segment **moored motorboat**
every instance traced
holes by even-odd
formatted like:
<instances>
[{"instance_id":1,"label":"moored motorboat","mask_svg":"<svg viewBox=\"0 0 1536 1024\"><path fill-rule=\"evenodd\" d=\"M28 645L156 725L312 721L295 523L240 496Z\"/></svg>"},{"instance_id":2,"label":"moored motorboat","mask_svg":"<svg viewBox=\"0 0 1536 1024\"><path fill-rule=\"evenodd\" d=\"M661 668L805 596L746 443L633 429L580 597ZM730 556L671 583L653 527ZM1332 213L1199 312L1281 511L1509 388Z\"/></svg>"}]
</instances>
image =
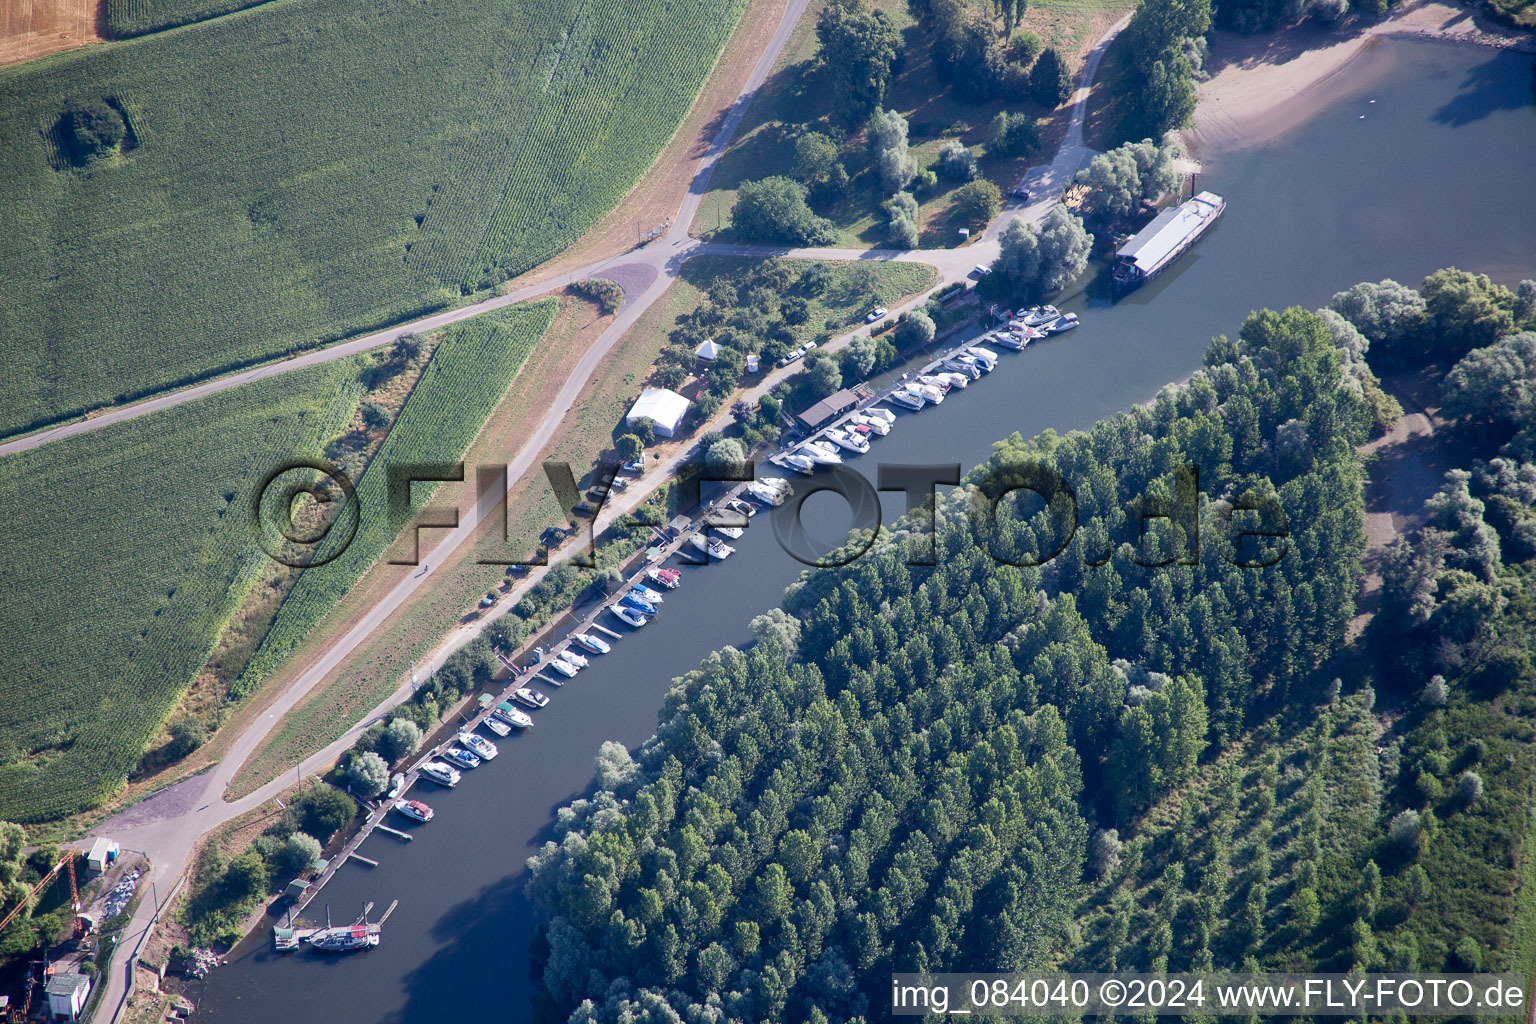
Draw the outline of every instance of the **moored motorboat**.
<instances>
[{"instance_id":1,"label":"moored motorboat","mask_svg":"<svg viewBox=\"0 0 1536 1024\"><path fill-rule=\"evenodd\" d=\"M1066 313L1044 328L1047 333L1052 334L1063 333L1079 326L1079 319L1076 313Z\"/></svg>"},{"instance_id":2,"label":"moored motorboat","mask_svg":"<svg viewBox=\"0 0 1536 1024\"><path fill-rule=\"evenodd\" d=\"M471 751L458 747L453 747L440 755L461 769L475 769L481 764L481 759Z\"/></svg>"},{"instance_id":3,"label":"moored motorboat","mask_svg":"<svg viewBox=\"0 0 1536 1024\"><path fill-rule=\"evenodd\" d=\"M1032 339L1030 335L1009 331L998 335L993 339L996 344L1014 351L1020 351L1025 348Z\"/></svg>"},{"instance_id":4,"label":"moored motorboat","mask_svg":"<svg viewBox=\"0 0 1536 1024\"><path fill-rule=\"evenodd\" d=\"M961 389L967 388L972 378L965 374L953 371L949 371L935 375L940 378L948 381L952 388L957 387Z\"/></svg>"},{"instance_id":5,"label":"moored motorboat","mask_svg":"<svg viewBox=\"0 0 1536 1024\"><path fill-rule=\"evenodd\" d=\"M755 480L747 484L746 490L755 499L769 505L777 506L782 504L792 494L792 488L788 481L781 478L770 477L759 480Z\"/></svg>"},{"instance_id":6,"label":"moored motorboat","mask_svg":"<svg viewBox=\"0 0 1536 1024\"><path fill-rule=\"evenodd\" d=\"M843 460L841 456L832 445L816 441L809 441L799 447L798 453L802 454L816 463L822 465L841 464Z\"/></svg>"},{"instance_id":7,"label":"moored motorboat","mask_svg":"<svg viewBox=\"0 0 1536 1024\"><path fill-rule=\"evenodd\" d=\"M579 669L587 667L589 660L585 657L575 652L568 649L564 649L557 653L554 657Z\"/></svg>"},{"instance_id":8,"label":"moored motorboat","mask_svg":"<svg viewBox=\"0 0 1536 1024\"><path fill-rule=\"evenodd\" d=\"M916 378L919 384L924 386L937 388L947 395L948 391L954 387L954 384L946 377L935 374L924 374Z\"/></svg>"},{"instance_id":9,"label":"moored motorboat","mask_svg":"<svg viewBox=\"0 0 1536 1024\"><path fill-rule=\"evenodd\" d=\"M592 634L583 633L574 635L572 639L590 652L597 654L605 654L611 652L611 644Z\"/></svg>"},{"instance_id":10,"label":"moored motorboat","mask_svg":"<svg viewBox=\"0 0 1536 1024\"><path fill-rule=\"evenodd\" d=\"M663 602L664 598L663 594L643 584L635 584L632 588L632 592L636 593L648 601L657 604Z\"/></svg>"},{"instance_id":11,"label":"moored motorboat","mask_svg":"<svg viewBox=\"0 0 1536 1024\"><path fill-rule=\"evenodd\" d=\"M430 761L421 765L419 771L421 776L433 782L446 787L451 788L457 785L461 778L460 772L451 765L438 761Z\"/></svg>"},{"instance_id":12,"label":"moored motorboat","mask_svg":"<svg viewBox=\"0 0 1536 1024\"><path fill-rule=\"evenodd\" d=\"M514 699L526 706L537 709L547 706L550 698L540 692L529 687L519 687L513 694Z\"/></svg>"},{"instance_id":13,"label":"moored motorboat","mask_svg":"<svg viewBox=\"0 0 1536 1024\"><path fill-rule=\"evenodd\" d=\"M549 667L553 670L566 678L574 678L580 670L577 666L563 660L556 658L552 658L548 663Z\"/></svg>"},{"instance_id":14,"label":"moored motorboat","mask_svg":"<svg viewBox=\"0 0 1536 1024\"><path fill-rule=\"evenodd\" d=\"M510 726L505 722L493 716L484 719L481 723L486 729L499 737L504 738L510 734Z\"/></svg>"},{"instance_id":15,"label":"moored motorboat","mask_svg":"<svg viewBox=\"0 0 1536 1024\"><path fill-rule=\"evenodd\" d=\"M724 508L728 510L750 518L754 516L760 510L760 506L738 499L733 499L725 503Z\"/></svg>"},{"instance_id":16,"label":"moored motorboat","mask_svg":"<svg viewBox=\"0 0 1536 1024\"><path fill-rule=\"evenodd\" d=\"M395 801L393 808L396 812L409 819L423 823L431 822L435 814L434 810L428 805L422 801L401 799Z\"/></svg>"},{"instance_id":17,"label":"moored motorboat","mask_svg":"<svg viewBox=\"0 0 1536 1024\"><path fill-rule=\"evenodd\" d=\"M995 367L999 357L996 352L980 346L970 346L966 351L977 360L979 365L984 372L988 372Z\"/></svg>"},{"instance_id":18,"label":"moored motorboat","mask_svg":"<svg viewBox=\"0 0 1536 1024\"><path fill-rule=\"evenodd\" d=\"M633 608L619 604L609 605L608 611L625 623L635 628L643 627L648 621L645 615Z\"/></svg>"},{"instance_id":19,"label":"moored motorboat","mask_svg":"<svg viewBox=\"0 0 1536 1024\"><path fill-rule=\"evenodd\" d=\"M944 389L931 385L916 383L911 388L926 401L932 404L942 404L945 394Z\"/></svg>"},{"instance_id":20,"label":"moored motorboat","mask_svg":"<svg viewBox=\"0 0 1536 1024\"><path fill-rule=\"evenodd\" d=\"M951 356L940 363L940 367L949 372L958 372L969 380L979 379L982 372L979 366L973 361L966 361Z\"/></svg>"},{"instance_id":21,"label":"moored motorboat","mask_svg":"<svg viewBox=\"0 0 1536 1024\"><path fill-rule=\"evenodd\" d=\"M887 436L891 429L891 423L884 418L871 416L867 413L854 417L854 422L867 427L872 433L878 436Z\"/></svg>"},{"instance_id":22,"label":"moored motorboat","mask_svg":"<svg viewBox=\"0 0 1536 1024\"><path fill-rule=\"evenodd\" d=\"M494 743L474 733L465 730L459 732L456 737L459 743L483 760L490 760L496 758L499 754L499 750Z\"/></svg>"},{"instance_id":23,"label":"moored motorboat","mask_svg":"<svg viewBox=\"0 0 1536 1024\"><path fill-rule=\"evenodd\" d=\"M710 529L715 533L733 539L739 539L743 536L744 532L743 528L723 525L711 525Z\"/></svg>"},{"instance_id":24,"label":"moored motorboat","mask_svg":"<svg viewBox=\"0 0 1536 1024\"><path fill-rule=\"evenodd\" d=\"M1035 327L1040 327L1052 321L1061 315L1059 309L1052 305L1041 305L1018 311L1016 318L1023 321L1026 326Z\"/></svg>"},{"instance_id":25,"label":"moored motorboat","mask_svg":"<svg viewBox=\"0 0 1536 1024\"><path fill-rule=\"evenodd\" d=\"M709 557L722 560L734 553L734 548L715 538L711 537L706 538L704 534L695 534L692 540L693 545Z\"/></svg>"},{"instance_id":26,"label":"moored motorboat","mask_svg":"<svg viewBox=\"0 0 1536 1024\"><path fill-rule=\"evenodd\" d=\"M493 713L498 718L519 729L526 729L532 727L533 721L528 715L508 702L504 701L499 703Z\"/></svg>"},{"instance_id":27,"label":"moored motorboat","mask_svg":"<svg viewBox=\"0 0 1536 1024\"><path fill-rule=\"evenodd\" d=\"M880 407L872 407L864 411L862 415L868 418L884 420L888 424L894 424L896 418L894 413L891 410Z\"/></svg>"},{"instance_id":28,"label":"moored motorboat","mask_svg":"<svg viewBox=\"0 0 1536 1024\"><path fill-rule=\"evenodd\" d=\"M859 454L867 453L870 447L869 442L857 434L841 430L834 429L827 432L825 437L840 448Z\"/></svg>"},{"instance_id":29,"label":"moored motorboat","mask_svg":"<svg viewBox=\"0 0 1536 1024\"><path fill-rule=\"evenodd\" d=\"M653 567L647 571L646 578L659 586L669 589L676 589L680 584L682 576L674 570L657 567Z\"/></svg>"},{"instance_id":30,"label":"moored motorboat","mask_svg":"<svg viewBox=\"0 0 1536 1024\"><path fill-rule=\"evenodd\" d=\"M782 457L784 465L794 470L808 475L815 472L816 463L807 456L796 453L790 453Z\"/></svg>"},{"instance_id":31,"label":"moored motorboat","mask_svg":"<svg viewBox=\"0 0 1536 1024\"><path fill-rule=\"evenodd\" d=\"M619 603L649 616L657 615L658 607L632 591L621 596Z\"/></svg>"},{"instance_id":32,"label":"moored motorboat","mask_svg":"<svg viewBox=\"0 0 1536 1024\"><path fill-rule=\"evenodd\" d=\"M894 392L889 396L889 400L912 411L920 411L926 403L924 397L909 388L903 388Z\"/></svg>"}]
</instances>

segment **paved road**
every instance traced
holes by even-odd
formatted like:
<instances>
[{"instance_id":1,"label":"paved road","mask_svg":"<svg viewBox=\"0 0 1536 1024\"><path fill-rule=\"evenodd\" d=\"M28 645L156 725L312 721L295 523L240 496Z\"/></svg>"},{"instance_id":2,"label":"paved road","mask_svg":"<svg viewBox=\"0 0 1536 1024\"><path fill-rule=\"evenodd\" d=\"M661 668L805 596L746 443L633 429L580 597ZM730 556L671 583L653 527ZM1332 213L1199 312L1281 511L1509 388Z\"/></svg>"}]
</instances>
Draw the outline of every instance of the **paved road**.
<instances>
[{"instance_id":1,"label":"paved road","mask_svg":"<svg viewBox=\"0 0 1536 1024\"><path fill-rule=\"evenodd\" d=\"M910 261L936 265L945 283L964 279L975 265L996 259L1000 231L1015 216L1039 222L1052 207L1059 190L1092 155L1082 145L1082 122L1088 88L1107 44L1126 22L1118 23L1097 45L1086 62L1067 138L1051 163L1033 171L1029 184L1038 191L1032 205L1008 207L973 243L958 249L916 251L791 248L698 242L686 234L717 161L728 145L750 100L767 76L809 0L790 0L780 25L705 154L670 230L663 240L510 293L280 363L242 373L0 446L0 456L133 417L264 377L387 344L403 334L435 328L560 289L571 282L603 272L644 284L627 294L619 314L588 350L507 467L509 489L527 472L563 417L614 345L675 279L687 257L706 254L781 255L791 258ZM185 868L197 840L208 831L280 794L308 765L317 770L332 761L370 725L407 694L408 682L332 744L252 793L232 802L221 798L233 777L283 716L299 704L431 576L421 571L403 580L285 690L260 720L249 723L217 765L203 774L155 795L105 823L99 830L151 858L151 880L168 889ZM422 562L441 565L500 506L504 495L486 492L456 529L444 533ZM419 672L427 675L541 578L543 570L534 570L490 615L453 631ZM598 527L638 504L653 485L670 476L691 454L685 451L651 470L625 493L612 498ZM95 1018L114 1022L124 1001L127 972L118 964ZM154 921L155 905L146 899L136 911L123 939L130 947ZM771 370L753 392L764 391L799 369L795 366ZM554 556L556 564L578 552L574 544ZM846 345L851 333L832 343Z\"/></svg>"}]
</instances>

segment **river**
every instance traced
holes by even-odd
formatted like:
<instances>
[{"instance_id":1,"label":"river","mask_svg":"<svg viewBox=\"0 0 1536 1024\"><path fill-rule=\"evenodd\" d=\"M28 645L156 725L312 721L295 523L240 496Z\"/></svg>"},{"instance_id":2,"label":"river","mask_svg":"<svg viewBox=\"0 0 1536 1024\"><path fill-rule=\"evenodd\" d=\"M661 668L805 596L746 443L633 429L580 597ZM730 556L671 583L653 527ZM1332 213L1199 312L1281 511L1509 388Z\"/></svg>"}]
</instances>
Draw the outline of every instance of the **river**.
<instances>
[{"instance_id":1,"label":"river","mask_svg":"<svg viewBox=\"0 0 1536 1024\"><path fill-rule=\"evenodd\" d=\"M1354 282L1391 277L1413 285L1442 265L1487 272L1505 284L1536 275L1536 127L1530 57L1409 40L1382 40L1371 47L1328 108L1289 134L1257 149L1208 155L1199 184L1228 198L1224 220L1166 275L1112 306L1090 286L1059 304L1082 313L1082 328L1017 355L1003 351L999 368L939 407L899 419L894 431L854 465L871 474L876 461L976 465L988 456L990 442L1010 434L1081 428L1196 370L1211 336L1235 332L1245 313L1260 306L1319 305ZM308 912L349 921L366 901L400 901L376 950L341 960L271 952L263 941L212 976L198 1000L201 1020L298 1024L529 1020L537 988L527 953L535 922L523 890L524 862L548 839L554 811L587 789L598 744L616 738L633 748L651 734L669 681L716 648L749 640L748 620L773 605L803 567L781 551L761 518L727 563L689 569L653 624L615 644L615 650L557 691L530 733L500 741L501 754L449 792L422 787L439 816L409 843L378 833L363 845L380 866L345 865ZM835 498L817 497L806 504L818 536L833 539L848 523Z\"/></svg>"}]
</instances>

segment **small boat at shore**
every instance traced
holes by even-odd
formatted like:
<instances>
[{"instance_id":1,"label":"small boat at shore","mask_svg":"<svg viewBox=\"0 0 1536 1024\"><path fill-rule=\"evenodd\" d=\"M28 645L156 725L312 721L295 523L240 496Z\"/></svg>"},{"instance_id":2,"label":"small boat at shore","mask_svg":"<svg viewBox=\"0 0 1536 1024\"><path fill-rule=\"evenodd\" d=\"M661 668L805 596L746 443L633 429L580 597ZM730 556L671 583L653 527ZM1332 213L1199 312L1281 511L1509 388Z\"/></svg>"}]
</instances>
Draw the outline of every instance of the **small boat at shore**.
<instances>
[{"instance_id":1,"label":"small boat at shore","mask_svg":"<svg viewBox=\"0 0 1536 1024\"><path fill-rule=\"evenodd\" d=\"M732 499L723 506L725 509L739 514L745 516L750 519L760 510L760 506L738 499Z\"/></svg>"},{"instance_id":2,"label":"small boat at shore","mask_svg":"<svg viewBox=\"0 0 1536 1024\"><path fill-rule=\"evenodd\" d=\"M587 658L568 649L564 649L556 654L555 658L573 666L578 669L585 668L590 663Z\"/></svg>"},{"instance_id":3,"label":"small boat at shore","mask_svg":"<svg viewBox=\"0 0 1536 1024\"><path fill-rule=\"evenodd\" d=\"M496 758L499 754L499 750L494 743L476 734L463 729L458 733L456 738L461 745L472 752L481 759L487 761Z\"/></svg>"},{"instance_id":4,"label":"small boat at shore","mask_svg":"<svg viewBox=\"0 0 1536 1024\"><path fill-rule=\"evenodd\" d=\"M664 599L663 594L643 584L635 584L631 589L632 592L637 594L646 600L656 604L662 603Z\"/></svg>"},{"instance_id":5,"label":"small boat at shore","mask_svg":"<svg viewBox=\"0 0 1536 1024\"><path fill-rule=\"evenodd\" d=\"M896 417L894 413L890 410L882 407L872 407L863 411L862 415L867 418L878 419L882 419L888 424L894 424Z\"/></svg>"},{"instance_id":6,"label":"small boat at shore","mask_svg":"<svg viewBox=\"0 0 1536 1024\"><path fill-rule=\"evenodd\" d=\"M747 484L746 491L756 500L766 505L779 506L792 494L792 488L788 481L781 478L771 477L752 481Z\"/></svg>"},{"instance_id":7,"label":"small boat at shore","mask_svg":"<svg viewBox=\"0 0 1536 1024\"><path fill-rule=\"evenodd\" d=\"M999 334L992 339L996 344L1014 351L1022 351L1038 333L1030 329L1031 333L1027 335L1010 331Z\"/></svg>"},{"instance_id":8,"label":"small boat at shore","mask_svg":"<svg viewBox=\"0 0 1536 1024\"><path fill-rule=\"evenodd\" d=\"M799 447L798 453L821 465L829 465L840 464L844 461L841 456L832 445L816 441L809 441Z\"/></svg>"},{"instance_id":9,"label":"small boat at shore","mask_svg":"<svg viewBox=\"0 0 1536 1024\"><path fill-rule=\"evenodd\" d=\"M815 473L816 463L807 456L795 453L784 455L782 461L786 467L808 475Z\"/></svg>"},{"instance_id":10,"label":"small boat at shore","mask_svg":"<svg viewBox=\"0 0 1536 1024\"><path fill-rule=\"evenodd\" d=\"M605 654L611 652L611 646L604 640L592 634L582 633L573 635L572 639L587 650L595 654Z\"/></svg>"},{"instance_id":11,"label":"small boat at shore","mask_svg":"<svg viewBox=\"0 0 1536 1024\"><path fill-rule=\"evenodd\" d=\"M934 374L924 374L917 378L918 383L923 386L936 388L946 395L954 386L952 382L945 377Z\"/></svg>"},{"instance_id":12,"label":"small boat at shore","mask_svg":"<svg viewBox=\"0 0 1536 1024\"><path fill-rule=\"evenodd\" d=\"M636 609L619 604L609 605L609 612L631 627L640 628L647 624L648 619Z\"/></svg>"},{"instance_id":13,"label":"small boat at shore","mask_svg":"<svg viewBox=\"0 0 1536 1024\"><path fill-rule=\"evenodd\" d=\"M411 820L422 823L430 822L435 815L434 809L422 801L401 799L396 801L393 806L394 811Z\"/></svg>"},{"instance_id":14,"label":"small boat at shore","mask_svg":"<svg viewBox=\"0 0 1536 1024\"><path fill-rule=\"evenodd\" d=\"M679 588L681 581L681 574L673 569L654 567L647 571L646 578L657 585L669 590Z\"/></svg>"},{"instance_id":15,"label":"small boat at shore","mask_svg":"<svg viewBox=\"0 0 1536 1024\"><path fill-rule=\"evenodd\" d=\"M305 936L304 941L317 952L338 954L355 952L378 946L380 939L380 926L367 921L369 904L362 915L351 925L331 927L328 907L327 910L327 927L318 929Z\"/></svg>"},{"instance_id":16,"label":"small boat at shore","mask_svg":"<svg viewBox=\"0 0 1536 1024\"><path fill-rule=\"evenodd\" d=\"M979 366L973 361L968 362L958 358L952 357L944 360L940 363L940 367L948 372L961 374L969 380L979 379L982 372Z\"/></svg>"},{"instance_id":17,"label":"small boat at shore","mask_svg":"<svg viewBox=\"0 0 1536 1024\"><path fill-rule=\"evenodd\" d=\"M452 788L457 785L461 778L460 772L452 766L439 761L429 761L420 766L419 772L421 776L437 784L448 788Z\"/></svg>"},{"instance_id":18,"label":"small boat at shore","mask_svg":"<svg viewBox=\"0 0 1536 1024\"><path fill-rule=\"evenodd\" d=\"M566 678L574 678L580 670L578 667L571 664L558 658L553 658L547 663L550 668Z\"/></svg>"},{"instance_id":19,"label":"small boat at shore","mask_svg":"<svg viewBox=\"0 0 1536 1024\"><path fill-rule=\"evenodd\" d=\"M894 392L889 396L889 400L914 412L922 409L926 403L926 399L920 394L909 388L903 388Z\"/></svg>"},{"instance_id":20,"label":"small boat at shore","mask_svg":"<svg viewBox=\"0 0 1536 1024\"><path fill-rule=\"evenodd\" d=\"M927 402L935 405L942 404L946 394L943 389L918 382L911 386L911 390L922 397Z\"/></svg>"},{"instance_id":21,"label":"small boat at shore","mask_svg":"<svg viewBox=\"0 0 1536 1024\"><path fill-rule=\"evenodd\" d=\"M1048 334L1057 334L1066 332L1079 326L1080 321L1076 313L1066 313L1044 328Z\"/></svg>"},{"instance_id":22,"label":"small boat at shore","mask_svg":"<svg viewBox=\"0 0 1536 1024\"><path fill-rule=\"evenodd\" d=\"M631 608L648 616L655 616L658 612L657 606L632 591L623 595L619 602L621 605Z\"/></svg>"},{"instance_id":23,"label":"small boat at shore","mask_svg":"<svg viewBox=\"0 0 1536 1024\"><path fill-rule=\"evenodd\" d=\"M1061 315L1060 310L1052 305L1040 305L1021 310L1016 313L1016 318L1029 327L1040 327L1051 322Z\"/></svg>"},{"instance_id":24,"label":"small boat at shore","mask_svg":"<svg viewBox=\"0 0 1536 1024\"><path fill-rule=\"evenodd\" d=\"M493 712L494 716L519 729L526 729L532 727L533 721L527 714L506 701L501 701Z\"/></svg>"},{"instance_id":25,"label":"small boat at shore","mask_svg":"<svg viewBox=\"0 0 1536 1024\"><path fill-rule=\"evenodd\" d=\"M489 731L502 739L509 735L511 730L509 725L505 722L493 716L482 720L481 724Z\"/></svg>"},{"instance_id":26,"label":"small boat at shore","mask_svg":"<svg viewBox=\"0 0 1536 1024\"><path fill-rule=\"evenodd\" d=\"M734 540L738 540L744 535L744 530L739 527L724 525L710 525L710 530L715 533L729 538Z\"/></svg>"},{"instance_id":27,"label":"small boat at shore","mask_svg":"<svg viewBox=\"0 0 1536 1024\"><path fill-rule=\"evenodd\" d=\"M693 535L692 542L694 546L708 557L722 560L734 553L735 549L716 538L706 537L703 533Z\"/></svg>"},{"instance_id":28,"label":"small boat at shore","mask_svg":"<svg viewBox=\"0 0 1536 1024\"><path fill-rule=\"evenodd\" d=\"M859 454L866 454L870 448L869 442L856 433L834 429L827 432L825 437L840 448Z\"/></svg>"},{"instance_id":29,"label":"small boat at shore","mask_svg":"<svg viewBox=\"0 0 1536 1024\"><path fill-rule=\"evenodd\" d=\"M461 769L473 769L478 767L482 762L478 756L468 750L458 747L453 747L440 755Z\"/></svg>"},{"instance_id":30,"label":"small boat at shore","mask_svg":"<svg viewBox=\"0 0 1536 1024\"><path fill-rule=\"evenodd\" d=\"M883 418L870 416L865 413L851 418L850 422L867 427L872 434L882 437L888 435L891 429L891 422Z\"/></svg>"},{"instance_id":31,"label":"small boat at shore","mask_svg":"<svg viewBox=\"0 0 1536 1024\"><path fill-rule=\"evenodd\" d=\"M549 704L549 698L540 692L529 687L519 687L513 694L514 699L526 706L537 709L543 708Z\"/></svg>"}]
</instances>

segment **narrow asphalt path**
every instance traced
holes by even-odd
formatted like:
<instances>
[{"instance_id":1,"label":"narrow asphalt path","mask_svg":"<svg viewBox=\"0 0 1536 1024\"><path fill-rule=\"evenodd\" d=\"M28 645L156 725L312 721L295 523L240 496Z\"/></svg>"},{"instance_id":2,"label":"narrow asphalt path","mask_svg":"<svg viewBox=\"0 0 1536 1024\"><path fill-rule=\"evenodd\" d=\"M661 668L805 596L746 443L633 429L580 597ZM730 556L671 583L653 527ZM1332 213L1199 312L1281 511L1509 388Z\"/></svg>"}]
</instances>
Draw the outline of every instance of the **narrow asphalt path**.
<instances>
[{"instance_id":1,"label":"narrow asphalt path","mask_svg":"<svg viewBox=\"0 0 1536 1024\"><path fill-rule=\"evenodd\" d=\"M616 343L679 274L684 261L694 255L717 254L851 260L892 260L936 265L945 283L965 279L973 267L997 258L999 233L1015 216L1039 223L1053 206L1060 189L1093 154L1081 145L1086 96L1104 49L1125 24L1122 20L1099 41L1085 63L1066 140L1050 164L1036 169L1028 179L1036 198L1027 206L1006 208L973 244L957 249L903 251L781 247L698 242L686 234L717 161L730 143L750 101L767 76L810 0L790 0L779 27L700 162L680 209L665 239L507 294L293 359L228 377L0 446L0 456L137 416L258 379L387 344L405 333L429 330L558 290L573 281L606 271L650 283L627 295L617 317L589 348L507 467L509 490L527 472L565 414ZM424 571L404 579L297 678L261 718L248 724L219 763L206 772L150 797L105 823L99 831L114 836L124 848L144 852L152 862L150 879L168 890L185 868L200 836L277 796L309 766L317 770L332 761L364 730L404 696L408 683L327 747L245 797L226 802L222 796L239 769L285 715L322 683L372 632L389 619L432 574ZM489 492L479 496L470 512L423 557L423 565L443 564L501 504L505 495ZM612 499L597 527L637 505L654 484L675 471L690 454L683 451ZM129 965L116 964L95 1018L98 1022L117 1021L124 1007ZM482 630L491 616L453 631L420 671L427 673ZM123 945L132 948L157 917L154 902L143 900L123 935ZM496 609L505 611L548 570L534 570ZM770 387L799 367L772 370L757 390ZM551 560L557 563L577 552L574 544Z\"/></svg>"}]
</instances>

